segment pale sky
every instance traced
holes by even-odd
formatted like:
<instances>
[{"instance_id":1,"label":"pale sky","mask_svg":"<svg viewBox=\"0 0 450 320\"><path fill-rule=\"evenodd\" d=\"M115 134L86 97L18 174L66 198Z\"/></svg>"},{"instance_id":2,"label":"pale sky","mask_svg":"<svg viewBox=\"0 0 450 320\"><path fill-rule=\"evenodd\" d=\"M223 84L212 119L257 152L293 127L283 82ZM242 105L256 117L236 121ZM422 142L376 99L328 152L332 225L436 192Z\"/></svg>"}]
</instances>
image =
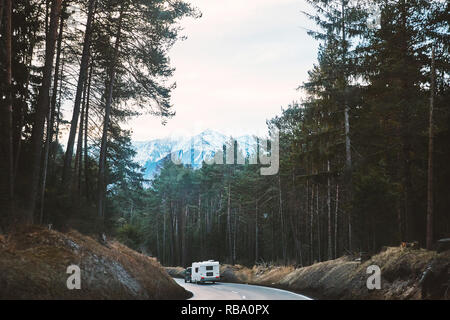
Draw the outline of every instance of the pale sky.
<instances>
[{"instance_id":1,"label":"pale sky","mask_svg":"<svg viewBox=\"0 0 450 320\"><path fill-rule=\"evenodd\" d=\"M133 130L133 140L139 141L174 135L194 135L207 128L235 136L245 134L264 134L266 130L266 120L280 113L281 107L285 107L294 100L300 100L302 93L294 89L307 79L307 72L316 60L318 43L306 34L305 28L314 28L314 24L305 17L301 11L312 11L304 0L187 0L199 9L203 15L200 19L186 18L181 24L184 29L182 35L187 36L187 40L176 43L170 52L171 64L176 70L173 79L178 84L172 95L176 116L169 120L165 126L161 125L160 119L149 115L143 115L131 121L128 125Z\"/></svg>"}]
</instances>

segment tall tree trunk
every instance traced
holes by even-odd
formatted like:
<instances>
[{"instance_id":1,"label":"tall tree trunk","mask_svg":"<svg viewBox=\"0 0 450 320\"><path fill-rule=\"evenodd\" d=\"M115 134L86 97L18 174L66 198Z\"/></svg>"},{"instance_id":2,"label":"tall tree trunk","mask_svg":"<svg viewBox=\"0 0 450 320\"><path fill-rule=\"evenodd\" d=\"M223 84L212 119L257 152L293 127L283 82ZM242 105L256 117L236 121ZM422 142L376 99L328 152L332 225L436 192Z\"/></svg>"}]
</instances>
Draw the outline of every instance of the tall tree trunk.
<instances>
[{"instance_id":1,"label":"tall tree trunk","mask_svg":"<svg viewBox=\"0 0 450 320\"><path fill-rule=\"evenodd\" d=\"M187 248L186 247L186 228L188 213L188 204L186 204L184 210L184 212L181 212L180 230L181 244L180 252L181 254L181 263L182 267L186 267Z\"/></svg>"},{"instance_id":2,"label":"tall tree trunk","mask_svg":"<svg viewBox=\"0 0 450 320\"><path fill-rule=\"evenodd\" d=\"M28 207L26 211L25 221L32 224L34 221L34 212L39 185L39 178L41 166L42 144L44 132L44 123L48 113L49 107L49 91L51 83L52 69L55 51L57 34L58 28L58 24L61 12L61 6L62 0L53 0L52 5L49 29L47 36L46 43L45 63L44 63L42 83L39 93L37 103L31 138L31 170L29 187L29 191L27 194L27 202Z\"/></svg>"},{"instance_id":3,"label":"tall tree trunk","mask_svg":"<svg viewBox=\"0 0 450 320\"><path fill-rule=\"evenodd\" d=\"M282 195L281 182L281 175L279 172L278 176L279 192L279 209L281 228L281 242L283 259L283 263L286 264L287 262L287 252L285 236L284 224L283 207Z\"/></svg>"},{"instance_id":4,"label":"tall tree trunk","mask_svg":"<svg viewBox=\"0 0 450 320\"><path fill-rule=\"evenodd\" d=\"M159 228L159 215L156 215L156 256L160 259L161 259L160 250L160 245Z\"/></svg>"},{"instance_id":5,"label":"tall tree trunk","mask_svg":"<svg viewBox=\"0 0 450 320\"><path fill-rule=\"evenodd\" d=\"M428 179L427 202L427 223L426 242L426 246L428 250L432 250L433 244L433 158L434 138L433 125L434 127L433 118L434 105L435 83L435 49L433 44L432 49L431 78L430 95L429 125L429 135L428 158Z\"/></svg>"},{"instance_id":6,"label":"tall tree trunk","mask_svg":"<svg viewBox=\"0 0 450 320\"><path fill-rule=\"evenodd\" d=\"M338 238L338 217L339 199L339 184L336 184L336 189L335 208L335 212L334 231L334 254L335 259L337 258L338 254L337 250Z\"/></svg>"},{"instance_id":7,"label":"tall tree trunk","mask_svg":"<svg viewBox=\"0 0 450 320\"><path fill-rule=\"evenodd\" d=\"M50 134L50 141L54 140L53 139L54 131L54 126L56 110L56 102L58 90L58 82L60 75L59 73L61 60L62 45L64 25L64 21L67 4L65 1L62 8L62 13L60 19L59 31L58 36L57 45L56 58L54 74L53 81L53 88L50 106L51 111L50 126L51 129Z\"/></svg>"},{"instance_id":8,"label":"tall tree trunk","mask_svg":"<svg viewBox=\"0 0 450 320\"><path fill-rule=\"evenodd\" d=\"M320 221L320 217L319 198L319 184L317 184L316 201L316 207L317 221L318 239L318 261L320 262L322 261L321 256L321 232L320 227L321 229Z\"/></svg>"},{"instance_id":9,"label":"tall tree trunk","mask_svg":"<svg viewBox=\"0 0 450 320\"><path fill-rule=\"evenodd\" d=\"M93 61L91 61L90 71L89 72L87 92L86 101L85 119L84 132L84 169L85 187L85 191L86 199L90 200L89 183L89 174L88 170L89 166L88 149L88 141L89 119L90 96L91 88L91 84L93 68Z\"/></svg>"},{"instance_id":10,"label":"tall tree trunk","mask_svg":"<svg viewBox=\"0 0 450 320\"><path fill-rule=\"evenodd\" d=\"M52 0L45 0L45 32L46 36L49 32L49 28L50 10L50 1Z\"/></svg>"},{"instance_id":11,"label":"tall tree trunk","mask_svg":"<svg viewBox=\"0 0 450 320\"><path fill-rule=\"evenodd\" d=\"M205 225L206 231L205 229L206 234L205 237L207 237L210 231L210 227L212 211L213 210L212 203L212 199L210 199L209 204L207 200L208 208L206 214L206 220Z\"/></svg>"},{"instance_id":12,"label":"tall tree trunk","mask_svg":"<svg viewBox=\"0 0 450 320\"><path fill-rule=\"evenodd\" d=\"M412 220L411 213L412 209L411 204L412 183L411 168L412 159L411 158L412 149L411 134L411 101L409 101L409 89L414 86L407 75L400 75L402 91L401 93L403 101L400 125L401 130L402 152L402 165L403 207L403 237L404 241L409 241L413 240ZM405 69L408 68L408 56L409 46L407 38L409 33L407 24L408 16L408 12L407 5L405 0L401 0L399 3L400 7L400 28L401 32L398 41L398 45L401 51L401 57L400 62L404 64Z\"/></svg>"},{"instance_id":13,"label":"tall tree trunk","mask_svg":"<svg viewBox=\"0 0 450 320\"><path fill-rule=\"evenodd\" d=\"M348 216L348 237L349 251L352 251L352 219L350 213Z\"/></svg>"},{"instance_id":14,"label":"tall tree trunk","mask_svg":"<svg viewBox=\"0 0 450 320\"><path fill-rule=\"evenodd\" d=\"M175 265L176 264L175 259L175 248L176 240L174 222L175 218L174 217L174 212L173 203L171 199L170 201L170 205L169 209L170 215L170 235L171 239L170 244L170 261L171 265Z\"/></svg>"},{"instance_id":15,"label":"tall tree trunk","mask_svg":"<svg viewBox=\"0 0 450 320\"><path fill-rule=\"evenodd\" d=\"M8 0L0 0L0 26L2 25L3 13L5 5L5 1L10 1Z\"/></svg>"},{"instance_id":16,"label":"tall tree trunk","mask_svg":"<svg viewBox=\"0 0 450 320\"><path fill-rule=\"evenodd\" d=\"M167 262L166 257L166 214L167 216L166 212L167 208L165 207L164 207L163 214L163 244L162 263L164 264Z\"/></svg>"},{"instance_id":17,"label":"tall tree trunk","mask_svg":"<svg viewBox=\"0 0 450 320\"><path fill-rule=\"evenodd\" d=\"M103 125L103 130L101 143L99 163L98 180L98 201L97 210L98 216L104 218L104 206L106 186L105 181L105 168L106 162L107 144L107 140L112 102L113 90L116 72L116 66L118 58L120 42L121 38L122 24L123 12L121 8L119 19L113 58L111 62L109 73L109 83L107 87L106 101L105 106L105 113Z\"/></svg>"},{"instance_id":18,"label":"tall tree trunk","mask_svg":"<svg viewBox=\"0 0 450 320\"><path fill-rule=\"evenodd\" d=\"M14 159L14 175L13 179L15 180L17 176L19 165L20 156L22 148L22 133L25 120L25 114L28 106L26 102L30 97L30 92L29 88L31 76L31 71L27 70L25 89L26 93L24 95L22 103L18 105L18 123L15 134L16 140L16 147ZM36 31L34 31L28 49L27 59L23 59L26 61L26 65L31 65L33 59L34 49L35 47Z\"/></svg>"},{"instance_id":19,"label":"tall tree trunk","mask_svg":"<svg viewBox=\"0 0 450 320\"><path fill-rule=\"evenodd\" d=\"M14 217L14 170L13 127L13 107L12 84L12 4L11 0L6 0L5 6L6 16L5 31L6 35L5 39L6 59L5 68L6 66L6 92L7 90L5 114L4 118L5 124L3 137L1 137L5 142L5 146L3 150L6 150L6 155L5 163L7 163L5 176L7 199L7 208L8 215L7 219L8 224L11 223L11 218Z\"/></svg>"},{"instance_id":20,"label":"tall tree trunk","mask_svg":"<svg viewBox=\"0 0 450 320\"><path fill-rule=\"evenodd\" d=\"M64 186L70 185L72 161L75 139L77 128L83 89L86 81L89 58L89 52L91 41L91 29L97 0L89 0L88 13L84 37L83 48L80 66L80 70L78 80L72 117L66 151L64 159L62 182Z\"/></svg>"},{"instance_id":21,"label":"tall tree trunk","mask_svg":"<svg viewBox=\"0 0 450 320\"><path fill-rule=\"evenodd\" d=\"M49 107L49 113L47 116L47 124L46 137L44 149L44 159L42 172L41 183L40 197L41 203L40 202L39 223L43 225L44 215L45 199L45 195L47 175L48 159L51 136L51 126L50 122L51 114L51 110Z\"/></svg>"},{"instance_id":22,"label":"tall tree trunk","mask_svg":"<svg viewBox=\"0 0 450 320\"><path fill-rule=\"evenodd\" d=\"M60 119L61 110L62 96L63 81L64 67L64 54L62 53L63 55L61 63L61 67L60 76L61 81L59 81L59 93L57 105L57 108L55 116L56 125L55 132L55 144L58 145L59 143L59 128L61 120ZM56 153L53 153L53 164L56 158Z\"/></svg>"},{"instance_id":23,"label":"tall tree trunk","mask_svg":"<svg viewBox=\"0 0 450 320\"><path fill-rule=\"evenodd\" d=\"M183 214L182 210L183 212L182 204L180 204L179 210L176 210L175 219L175 226L176 246L176 259L177 265L181 265L182 260L181 255L182 257L182 238L181 234L182 230L181 223L181 217ZM178 209L178 205L176 208Z\"/></svg>"},{"instance_id":24,"label":"tall tree trunk","mask_svg":"<svg viewBox=\"0 0 450 320\"><path fill-rule=\"evenodd\" d=\"M241 204L239 204L239 209L237 215L236 213L236 209L234 212L234 222L233 239L233 261L236 261L236 241L238 237L238 229L237 218L240 213L241 209Z\"/></svg>"},{"instance_id":25,"label":"tall tree trunk","mask_svg":"<svg viewBox=\"0 0 450 320\"><path fill-rule=\"evenodd\" d=\"M311 188L312 192L311 196L310 215L310 259L312 265L314 262L314 255L313 230L313 226L314 206L314 185L312 184Z\"/></svg>"},{"instance_id":26,"label":"tall tree trunk","mask_svg":"<svg viewBox=\"0 0 450 320\"><path fill-rule=\"evenodd\" d=\"M201 236L201 225L202 227L201 218L201 197L199 192L197 197L198 203L197 208L198 206L197 215L197 231Z\"/></svg>"},{"instance_id":27,"label":"tall tree trunk","mask_svg":"<svg viewBox=\"0 0 450 320\"><path fill-rule=\"evenodd\" d=\"M42 224L44 220L45 195L48 167L50 147L53 139L54 129L54 122L56 110L56 98L58 90L58 84L59 70L64 24L64 17L67 5L66 1L62 6L62 11L60 15L59 30L57 42L56 57L55 68L53 78L53 85L52 96L50 101L50 105L49 112L47 118L47 124L46 137L44 149L44 158L41 182L41 191L40 200L41 200L39 217L39 223Z\"/></svg>"},{"instance_id":28,"label":"tall tree trunk","mask_svg":"<svg viewBox=\"0 0 450 320\"><path fill-rule=\"evenodd\" d=\"M293 198L292 205L292 212L289 216L288 214L290 227L292 234L293 239L295 246L295 260L297 265L300 261L300 266L303 266L302 253L301 246L301 242L299 239L299 233L301 234L302 233L298 231L297 223L295 223L294 218L296 212L295 208L296 204L295 199L296 194L295 183L295 174L293 169L292 174L292 200Z\"/></svg>"},{"instance_id":29,"label":"tall tree trunk","mask_svg":"<svg viewBox=\"0 0 450 320\"><path fill-rule=\"evenodd\" d=\"M342 48L343 56L342 54L343 72L344 79L343 84L344 111L345 123L345 139L346 157L346 161L345 176L348 188L348 199L351 204L353 195L352 170L351 142L350 133L350 117L349 112L350 112L347 99L347 74L346 65L347 61L346 36L346 0L342 0L341 4L342 18ZM352 233L351 229L352 219L351 208L348 213L348 232L349 250L352 251Z\"/></svg>"},{"instance_id":30,"label":"tall tree trunk","mask_svg":"<svg viewBox=\"0 0 450 320\"><path fill-rule=\"evenodd\" d=\"M53 87L50 105L50 120L49 125L50 129L49 134L49 140L50 144L53 140L53 137L55 133L54 126L56 114L57 113L56 106L58 90L58 83L60 76L62 81L62 66L61 69L61 76L60 73L60 68L62 48L63 33L64 27L64 22L66 11L67 5L67 1L65 1L62 6L62 11L60 19L59 31L58 36L57 42L56 57L54 74L53 79ZM48 152L46 152L45 157L47 158L49 157ZM60 85L59 95L61 96L61 87ZM51 164L52 169L54 164Z\"/></svg>"},{"instance_id":31,"label":"tall tree trunk","mask_svg":"<svg viewBox=\"0 0 450 320\"><path fill-rule=\"evenodd\" d=\"M84 135L85 111L86 102L87 88L87 78L84 87L82 100L81 111L78 133L76 153L75 154L75 165L74 170L76 177L75 182L74 180L73 186L74 194L76 194L78 199L80 198L81 194L81 183L82 165L83 139Z\"/></svg>"},{"instance_id":32,"label":"tall tree trunk","mask_svg":"<svg viewBox=\"0 0 450 320\"><path fill-rule=\"evenodd\" d=\"M231 185L232 184L228 183L228 192L227 211L227 226L228 240L229 252L230 256L231 264L234 265L233 252L232 242L231 225Z\"/></svg>"},{"instance_id":33,"label":"tall tree trunk","mask_svg":"<svg viewBox=\"0 0 450 320\"><path fill-rule=\"evenodd\" d=\"M204 250L204 229L206 229L206 225L203 227L206 222L207 210L205 213L205 218L203 222L202 220L201 211L202 213L201 206L201 195L199 191L198 196L198 231L200 242L200 249L203 254Z\"/></svg>"},{"instance_id":34,"label":"tall tree trunk","mask_svg":"<svg viewBox=\"0 0 450 320\"><path fill-rule=\"evenodd\" d=\"M259 254L258 249L259 251L258 244L258 232L259 234L258 225L258 200L256 197L255 202L255 264L257 263Z\"/></svg>"},{"instance_id":35,"label":"tall tree trunk","mask_svg":"<svg viewBox=\"0 0 450 320\"><path fill-rule=\"evenodd\" d=\"M328 221L328 260L331 260L333 256L332 251L332 231L331 210L331 191L330 170L330 162L331 161L327 160L327 170L328 174L327 179L327 201Z\"/></svg>"}]
</instances>

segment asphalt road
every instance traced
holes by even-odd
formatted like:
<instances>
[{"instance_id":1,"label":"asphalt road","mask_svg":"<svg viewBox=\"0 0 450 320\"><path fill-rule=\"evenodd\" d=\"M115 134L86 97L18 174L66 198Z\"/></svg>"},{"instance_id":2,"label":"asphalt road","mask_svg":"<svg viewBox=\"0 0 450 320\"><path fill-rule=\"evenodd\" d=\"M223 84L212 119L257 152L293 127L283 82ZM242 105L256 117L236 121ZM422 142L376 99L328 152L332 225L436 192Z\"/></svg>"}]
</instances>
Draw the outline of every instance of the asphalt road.
<instances>
[{"instance_id":1,"label":"asphalt road","mask_svg":"<svg viewBox=\"0 0 450 320\"><path fill-rule=\"evenodd\" d=\"M214 283L216 284L209 283L201 284L185 283L183 279L173 278L177 283L193 293L191 300L312 300L305 296L287 291L274 288L259 286L242 284L228 283Z\"/></svg>"}]
</instances>

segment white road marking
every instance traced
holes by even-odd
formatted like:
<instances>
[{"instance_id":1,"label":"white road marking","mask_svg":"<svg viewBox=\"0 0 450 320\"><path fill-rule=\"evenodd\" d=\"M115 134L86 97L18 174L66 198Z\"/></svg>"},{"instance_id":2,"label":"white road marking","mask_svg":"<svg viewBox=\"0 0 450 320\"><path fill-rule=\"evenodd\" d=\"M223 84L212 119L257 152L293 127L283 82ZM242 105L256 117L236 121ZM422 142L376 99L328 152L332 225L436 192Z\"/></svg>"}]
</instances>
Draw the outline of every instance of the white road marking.
<instances>
[{"instance_id":1,"label":"white road marking","mask_svg":"<svg viewBox=\"0 0 450 320\"><path fill-rule=\"evenodd\" d=\"M206 285L186 284L180 279L174 279L178 284L185 287L189 291L190 291L195 295L190 299L195 300L249 300L247 299L256 300L311 300L310 298L288 291L282 290L277 288L273 288L261 286L249 285L242 284L220 283L213 285Z\"/></svg>"}]
</instances>

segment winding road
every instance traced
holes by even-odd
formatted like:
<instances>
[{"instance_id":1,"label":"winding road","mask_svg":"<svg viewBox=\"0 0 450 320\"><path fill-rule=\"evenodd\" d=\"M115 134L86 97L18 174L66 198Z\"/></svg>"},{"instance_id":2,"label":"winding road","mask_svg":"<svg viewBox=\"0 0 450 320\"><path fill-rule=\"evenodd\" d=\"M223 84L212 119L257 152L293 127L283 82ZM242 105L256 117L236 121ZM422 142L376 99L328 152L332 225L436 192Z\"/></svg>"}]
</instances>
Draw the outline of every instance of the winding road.
<instances>
[{"instance_id":1,"label":"winding road","mask_svg":"<svg viewBox=\"0 0 450 320\"><path fill-rule=\"evenodd\" d=\"M312 300L305 296L284 290L268 287L242 284L228 283L209 283L201 284L185 283L183 279L173 278L176 282L187 290L193 293L191 300Z\"/></svg>"}]
</instances>

